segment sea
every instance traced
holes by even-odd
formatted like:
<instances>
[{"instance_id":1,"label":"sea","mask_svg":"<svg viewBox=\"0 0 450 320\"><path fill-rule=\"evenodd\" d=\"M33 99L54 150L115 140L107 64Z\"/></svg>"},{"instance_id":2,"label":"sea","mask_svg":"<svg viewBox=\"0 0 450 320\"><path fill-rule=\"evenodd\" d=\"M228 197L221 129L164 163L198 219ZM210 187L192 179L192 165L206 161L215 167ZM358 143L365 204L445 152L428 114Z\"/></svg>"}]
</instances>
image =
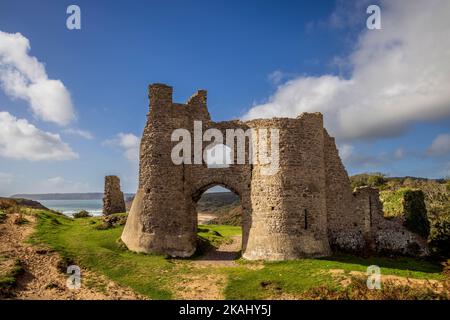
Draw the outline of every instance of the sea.
<instances>
[{"instance_id":1,"label":"sea","mask_svg":"<svg viewBox=\"0 0 450 320\"><path fill-rule=\"evenodd\" d=\"M102 215L102 205L103 207L102 199L94 199L92 200L38 200L41 204L48 208L62 213L68 216L72 216L73 214L78 212L82 210L87 210L92 216L98 216Z\"/></svg>"}]
</instances>

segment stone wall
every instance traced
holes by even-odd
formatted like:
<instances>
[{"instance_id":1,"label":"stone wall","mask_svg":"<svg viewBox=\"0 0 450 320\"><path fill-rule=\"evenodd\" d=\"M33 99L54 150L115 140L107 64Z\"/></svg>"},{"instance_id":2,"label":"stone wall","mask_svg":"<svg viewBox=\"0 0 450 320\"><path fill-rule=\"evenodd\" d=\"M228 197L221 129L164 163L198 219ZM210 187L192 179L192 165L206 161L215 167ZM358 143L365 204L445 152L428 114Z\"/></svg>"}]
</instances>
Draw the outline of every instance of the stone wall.
<instances>
[{"instance_id":1,"label":"stone wall","mask_svg":"<svg viewBox=\"0 0 450 320\"><path fill-rule=\"evenodd\" d=\"M375 252L383 254L401 254L419 256L423 256L429 254L428 250L426 240L419 235L410 231L404 226L405 222L405 217L401 217L388 219L384 218L383 211L383 207L379 197L379 192L378 188L362 187L356 189L354 194L356 206L355 211L364 218L364 230L365 248L371 252Z\"/></svg>"},{"instance_id":2,"label":"stone wall","mask_svg":"<svg viewBox=\"0 0 450 320\"><path fill-rule=\"evenodd\" d=\"M107 215L117 213L121 213L126 212L124 197L120 187L120 179L116 176L106 176L105 179L104 195L103 200L103 214Z\"/></svg>"},{"instance_id":3,"label":"stone wall","mask_svg":"<svg viewBox=\"0 0 450 320\"><path fill-rule=\"evenodd\" d=\"M208 111L206 91L200 90L188 100L186 104L172 103L172 87L161 84L154 84L149 86L150 108L140 147L140 164L139 187L121 238L129 249L140 252L151 252L189 258L195 251L197 239L197 223L196 204L202 193L209 188L216 185L224 186L239 195L243 209L242 225L243 231L242 255L247 259L281 260L329 255L334 250L360 251L373 243L378 244L374 249L386 247L391 238L387 240L382 231L375 231L374 226L387 226L397 230L395 226L369 219L374 209L367 210L367 196L372 197L372 190L360 190L353 194L350 188L350 181L340 158L333 138L329 136L323 126L323 116L319 113L304 113L295 118L258 119L245 122L237 121L212 122ZM233 164L224 168L208 168L206 164L173 164L171 157L172 148L179 142L171 142L171 134L175 129L186 128L192 133L195 119L202 121L203 132L209 128L216 128L225 133L226 129L258 130L274 128L279 129L280 170L274 175L262 175L265 165L259 164ZM246 140L247 161L249 143L257 151L258 144L265 142L258 139Z\"/></svg>"},{"instance_id":4,"label":"stone wall","mask_svg":"<svg viewBox=\"0 0 450 320\"><path fill-rule=\"evenodd\" d=\"M325 129L325 136L326 187L327 209L327 219L328 237L332 250L339 250L357 252L362 251L365 245L364 234L365 222L364 217L359 211L355 209L356 203L354 194L352 192L349 179L346 171L340 159L334 138L330 137Z\"/></svg>"}]
</instances>

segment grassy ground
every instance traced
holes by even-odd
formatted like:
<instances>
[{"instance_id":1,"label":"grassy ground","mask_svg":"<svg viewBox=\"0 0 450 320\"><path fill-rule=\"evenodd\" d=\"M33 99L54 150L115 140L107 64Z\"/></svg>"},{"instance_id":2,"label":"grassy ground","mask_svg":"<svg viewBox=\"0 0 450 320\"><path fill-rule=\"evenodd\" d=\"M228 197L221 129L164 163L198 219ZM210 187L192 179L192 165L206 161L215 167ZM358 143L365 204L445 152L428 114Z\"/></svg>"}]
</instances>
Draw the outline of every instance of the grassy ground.
<instances>
[{"instance_id":1,"label":"grassy ground","mask_svg":"<svg viewBox=\"0 0 450 320\"><path fill-rule=\"evenodd\" d=\"M23 271L23 269L20 261L16 260L11 260L10 258L0 255L0 293L10 288L15 285L17 278Z\"/></svg>"},{"instance_id":2,"label":"grassy ground","mask_svg":"<svg viewBox=\"0 0 450 320\"><path fill-rule=\"evenodd\" d=\"M222 243L228 241L232 236L241 234L241 228L236 226L222 225L200 225L198 228L198 237L203 240L216 247L217 247Z\"/></svg>"},{"instance_id":3,"label":"grassy ground","mask_svg":"<svg viewBox=\"0 0 450 320\"><path fill-rule=\"evenodd\" d=\"M383 274L388 274L421 279L444 279L439 265L428 261L408 258L399 258L393 259L376 257L365 259L347 255L339 255L322 259L304 259L296 261L265 263L240 260L234 267L194 268L190 259L172 259L159 255L138 254L127 251L118 240L122 231L122 226L100 231L95 227L102 223L100 218L91 218L71 219L40 210L37 228L30 241L37 244L45 243L57 250L65 257L81 265L92 269L153 299L164 299L177 298L176 288L179 281L193 275L205 275L222 274L227 279L223 291L225 299L256 299L273 298L282 294L296 296L304 292L324 285L330 290L339 290L339 283L334 280L329 269L343 269L345 274L354 271L366 272L367 266L374 264L380 266ZM208 225L199 227L199 237L215 246L240 232L240 227Z\"/></svg>"}]
</instances>

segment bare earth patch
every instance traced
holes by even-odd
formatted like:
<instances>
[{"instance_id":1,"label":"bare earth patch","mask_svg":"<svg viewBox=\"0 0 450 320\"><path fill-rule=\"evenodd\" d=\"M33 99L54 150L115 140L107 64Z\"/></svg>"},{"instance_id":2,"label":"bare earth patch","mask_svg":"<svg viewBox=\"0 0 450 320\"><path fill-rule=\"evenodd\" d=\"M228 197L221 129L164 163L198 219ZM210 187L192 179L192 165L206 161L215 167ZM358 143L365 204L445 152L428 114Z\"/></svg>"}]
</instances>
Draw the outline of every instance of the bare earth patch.
<instances>
[{"instance_id":1,"label":"bare earth patch","mask_svg":"<svg viewBox=\"0 0 450 320\"><path fill-rule=\"evenodd\" d=\"M219 300L224 299L223 293L223 289L225 285L226 281L226 277L222 274L202 274L198 275L192 275L186 276L178 283L178 287L177 294L179 299L200 300Z\"/></svg>"},{"instance_id":2,"label":"bare earth patch","mask_svg":"<svg viewBox=\"0 0 450 320\"><path fill-rule=\"evenodd\" d=\"M180 299L207 300L215 300L224 299L223 292L226 282L226 276L218 272L212 273L207 273L201 272L197 275L186 275L179 281L177 291ZM219 248L212 249L197 260L189 262L190 267L204 269L214 267L232 267L237 265L235 261L241 248L242 236L238 235L232 237L230 241L219 246Z\"/></svg>"},{"instance_id":3,"label":"bare earth patch","mask_svg":"<svg viewBox=\"0 0 450 320\"><path fill-rule=\"evenodd\" d=\"M119 285L109 280L105 277L88 270L81 269L81 288L72 290L65 285L69 276L58 270L58 264L61 260L59 254L48 248L42 247L36 247L23 242L32 234L37 219L32 215L29 214L24 217L30 222L22 224L14 224L15 215L8 215L6 221L0 225L0 254L14 260L20 260L21 264L24 269L24 273L18 277L17 285L10 294L10 298L17 299L42 299L46 300L87 299L142 299L144 298L130 289Z\"/></svg>"},{"instance_id":4,"label":"bare earth patch","mask_svg":"<svg viewBox=\"0 0 450 320\"><path fill-rule=\"evenodd\" d=\"M446 282L430 279L417 279L413 278L403 277L392 275L385 275L381 274L381 284L385 283L396 286L406 286L415 289L428 289L434 292L439 293L448 292L448 288L445 283ZM367 278L366 272L356 271L352 271L347 275L344 270L340 269L332 269L328 271L336 278L340 280L340 284L344 287L346 287L351 284L351 278L352 276L356 277Z\"/></svg>"},{"instance_id":5,"label":"bare earth patch","mask_svg":"<svg viewBox=\"0 0 450 320\"><path fill-rule=\"evenodd\" d=\"M226 243L222 243L219 248L213 249L209 251L197 260L193 261L193 263L202 266L211 266L215 267L232 266L236 266L235 258L237 258L238 254L241 249L242 237L241 235L238 235L231 237L231 241Z\"/></svg>"}]
</instances>

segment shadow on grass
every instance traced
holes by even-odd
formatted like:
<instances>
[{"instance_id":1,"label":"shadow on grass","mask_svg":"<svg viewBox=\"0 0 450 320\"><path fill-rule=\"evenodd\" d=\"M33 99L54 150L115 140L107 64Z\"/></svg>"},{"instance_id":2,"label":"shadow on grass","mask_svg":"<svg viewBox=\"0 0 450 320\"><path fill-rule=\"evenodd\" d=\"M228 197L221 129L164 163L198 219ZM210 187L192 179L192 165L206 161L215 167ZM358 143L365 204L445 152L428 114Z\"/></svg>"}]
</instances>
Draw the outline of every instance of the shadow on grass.
<instances>
[{"instance_id":1,"label":"shadow on grass","mask_svg":"<svg viewBox=\"0 0 450 320\"><path fill-rule=\"evenodd\" d=\"M407 257L403 256L396 257L376 256L372 256L365 258L343 253L339 253L329 257L320 258L320 260L356 264L363 266L377 265L381 268L386 268L403 270L427 273L439 273L442 271L442 267L439 262L428 259Z\"/></svg>"}]
</instances>

